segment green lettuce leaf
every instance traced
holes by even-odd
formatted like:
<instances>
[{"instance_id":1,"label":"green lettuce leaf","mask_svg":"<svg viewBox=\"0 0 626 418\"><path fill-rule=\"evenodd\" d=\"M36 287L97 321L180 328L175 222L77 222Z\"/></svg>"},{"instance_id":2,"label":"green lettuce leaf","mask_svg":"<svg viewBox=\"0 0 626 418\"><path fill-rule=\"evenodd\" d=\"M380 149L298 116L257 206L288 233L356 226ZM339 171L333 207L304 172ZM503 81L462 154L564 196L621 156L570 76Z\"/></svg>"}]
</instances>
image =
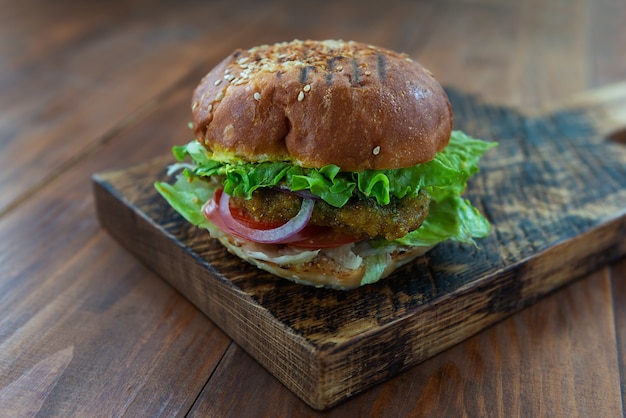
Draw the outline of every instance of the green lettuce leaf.
<instances>
[{"instance_id":1,"label":"green lettuce leaf","mask_svg":"<svg viewBox=\"0 0 626 418\"><path fill-rule=\"evenodd\" d=\"M212 196L215 190L215 185L199 179L190 179L183 175L178 175L175 183L171 184L164 182L155 182L154 185L158 192L166 199L170 206L183 216L188 222L194 225L205 228L212 228L213 226L203 214L202 207Z\"/></svg>"},{"instance_id":2,"label":"green lettuce leaf","mask_svg":"<svg viewBox=\"0 0 626 418\"><path fill-rule=\"evenodd\" d=\"M478 171L478 163L482 155L495 144L473 138L460 131L453 131L449 145L441 152L437 153L432 161L406 168L391 170L368 170L356 173L342 172L337 165L328 165L318 169L300 167L289 162L263 162L253 163L236 160L230 162L213 160L210 154L195 140L186 145L174 147L173 152L177 159L181 160L188 156L195 162L196 168L185 173L189 177L207 177L215 175L222 177L225 191L229 194L249 198L256 189L263 187L285 186L294 191L307 190L335 207L341 207L355 194L374 199L381 205L389 204L391 198L415 197L423 187L428 192L433 200L440 201L450 196L460 195L465 189L468 179Z\"/></svg>"},{"instance_id":3,"label":"green lettuce leaf","mask_svg":"<svg viewBox=\"0 0 626 418\"><path fill-rule=\"evenodd\" d=\"M377 282L382 276L387 265L389 255L385 253L378 254L372 255L364 258L365 268L365 273L361 280L360 284L363 285L371 284Z\"/></svg>"},{"instance_id":4,"label":"green lettuce leaf","mask_svg":"<svg viewBox=\"0 0 626 418\"><path fill-rule=\"evenodd\" d=\"M352 197L356 184L343 176L337 165L327 165L318 170L312 169L295 169L288 173L287 184L291 191L309 190L313 194L321 198L332 206L341 207Z\"/></svg>"},{"instance_id":5,"label":"green lettuce leaf","mask_svg":"<svg viewBox=\"0 0 626 418\"><path fill-rule=\"evenodd\" d=\"M380 279L387 264L388 253L381 250L387 249L391 251L399 247L434 246L442 242L450 240L476 245L473 238L483 238L488 235L490 228L489 222L466 200L458 196L445 199L440 203L432 202L428 216L420 228L408 234L404 237L390 242L383 239L372 240L371 244L382 251L376 254L365 257L366 273L361 281L361 285L373 283Z\"/></svg>"},{"instance_id":6,"label":"green lettuce leaf","mask_svg":"<svg viewBox=\"0 0 626 418\"><path fill-rule=\"evenodd\" d=\"M474 238L483 238L488 235L490 228L489 223L469 201L459 196L451 196L440 202L433 201L430 205L429 214L419 229L411 232L404 237L393 241L395 243L408 246L431 246L447 240L452 240L464 243L474 243Z\"/></svg>"}]
</instances>

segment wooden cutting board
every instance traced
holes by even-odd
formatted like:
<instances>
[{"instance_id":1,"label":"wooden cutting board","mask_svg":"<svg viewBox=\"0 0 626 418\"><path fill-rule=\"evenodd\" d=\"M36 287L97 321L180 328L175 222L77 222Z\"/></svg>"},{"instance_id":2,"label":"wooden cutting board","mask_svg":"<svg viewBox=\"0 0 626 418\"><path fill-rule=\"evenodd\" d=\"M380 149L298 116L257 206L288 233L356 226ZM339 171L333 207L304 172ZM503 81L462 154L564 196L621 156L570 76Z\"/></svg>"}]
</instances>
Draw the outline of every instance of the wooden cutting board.
<instances>
[{"instance_id":1,"label":"wooden cutting board","mask_svg":"<svg viewBox=\"0 0 626 418\"><path fill-rule=\"evenodd\" d=\"M204 231L187 224L153 189L154 180L166 180L165 167L174 160L169 156L136 167L93 175L94 190L99 219L112 236L184 295L281 382L316 410L327 408L446 349L519 310L556 289L626 253L626 145L605 138L612 127L626 126L626 88L616 99L614 89L580 97L576 106L532 117L512 109L490 105L455 90L447 90L455 112L456 126L474 136L501 143L484 157L481 173L471 180L466 196L486 215L493 225L491 235L474 246L446 242L379 283L348 292L302 286L277 278L230 255Z\"/></svg>"}]
</instances>

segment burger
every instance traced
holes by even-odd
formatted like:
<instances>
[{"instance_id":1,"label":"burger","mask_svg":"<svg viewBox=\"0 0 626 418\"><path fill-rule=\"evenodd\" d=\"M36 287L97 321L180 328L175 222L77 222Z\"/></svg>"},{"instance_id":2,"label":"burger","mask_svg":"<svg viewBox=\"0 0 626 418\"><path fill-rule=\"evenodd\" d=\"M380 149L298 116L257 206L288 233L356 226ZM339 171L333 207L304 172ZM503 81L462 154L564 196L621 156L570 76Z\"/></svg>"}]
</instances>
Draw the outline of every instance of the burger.
<instances>
[{"instance_id":1,"label":"burger","mask_svg":"<svg viewBox=\"0 0 626 418\"><path fill-rule=\"evenodd\" d=\"M445 91L428 70L405 54L358 42L297 40L233 51L201 80L191 99L193 141L172 150L178 162L169 167L170 182L155 182L156 189L188 222L205 229L234 255L273 274L302 284L343 289L350 289L379 281L444 240L470 244L489 233L489 222L462 196L469 178L478 171L479 158L495 144L479 140L453 129L453 112Z\"/></svg>"}]
</instances>

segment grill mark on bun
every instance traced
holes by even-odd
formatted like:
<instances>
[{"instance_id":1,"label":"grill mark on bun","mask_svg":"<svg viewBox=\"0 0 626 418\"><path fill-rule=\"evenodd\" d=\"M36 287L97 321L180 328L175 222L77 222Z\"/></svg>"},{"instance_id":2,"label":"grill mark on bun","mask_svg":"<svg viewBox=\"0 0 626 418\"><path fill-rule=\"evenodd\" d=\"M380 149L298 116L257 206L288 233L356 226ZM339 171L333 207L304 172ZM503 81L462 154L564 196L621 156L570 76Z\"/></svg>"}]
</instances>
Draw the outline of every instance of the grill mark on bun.
<instances>
[{"instance_id":1,"label":"grill mark on bun","mask_svg":"<svg viewBox=\"0 0 626 418\"><path fill-rule=\"evenodd\" d=\"M326 84L330 86L333 82L334 77L335 65L336 61L340 60L344 58L343 56L333 56L333 57L327 60L327 69L328 71L326 75Z\"/></svg>"},{"instance_id":2,"label":"grill mark on bun","mask_svg":"<svg viewBox=\"0 0 626 418\"><path fill-rule=\"evenodd\" d=\"M387 73L386 64L386 59L384 55L379 52L378 52L376 57L377 69L378 78L383 81L386 77L386 71Z\"/></svg>"},{"instance_id":3,"label":"grill mark on bun","mask_svg":"<svg viewBox=\"0 0 626 418\"><path fill-rule=\"evenodd\" d=\"M360 67L359 63L356 58L352 58L351 63L352 72L351 77L351 84L353 85L357 85L360 83L361 73Z\"/></svg>"},{"instance_id":4,"label":"grill mark on bun","mask_svg":"<svg viewBox=\"0 0 626 418\"><path fill-rule=\"evenodd\" d=\"M315 66L311 65L307 66L300 69L299 82L302 84L306 84L308 79L309 73L311 70L316 71L317 69Z\"/></svg>"},{"instance_id":5,"label":"grill mark on bun","mask_svg":"<svg viewBox=\"0 0 626 418\"><path fill-rule=\"evenodd\" d=\"M332 85L334 77L334 73L332 71L328 71L326 75L325 81L326 79L326 85L328 86Z\"/></svg>"},{"instance_id":6,"label":"grill mark on bun","mask_svg":"<svg viewBox=\"0 0 626 418\"><path fill-rule=\"evenodd\" d=\"M308 74L310 67L306 66L308 67L302 67L300 70L299 82L302 84L305 84L308 78Z\"/></svg>"}]
</instances>

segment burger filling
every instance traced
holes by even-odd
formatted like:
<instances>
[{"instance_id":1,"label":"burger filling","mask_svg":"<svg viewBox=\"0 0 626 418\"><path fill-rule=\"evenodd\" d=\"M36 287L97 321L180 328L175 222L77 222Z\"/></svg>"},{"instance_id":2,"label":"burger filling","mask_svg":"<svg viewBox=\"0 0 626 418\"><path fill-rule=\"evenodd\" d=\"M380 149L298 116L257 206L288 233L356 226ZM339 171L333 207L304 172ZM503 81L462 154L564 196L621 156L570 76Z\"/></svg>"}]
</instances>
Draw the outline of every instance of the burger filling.
<instances>
[{"instance_id":1,"label":"burger filling","mask_svg":"<svg viewBox=\"0 0 626 418\"><path fill-rule=\"evenodd\" d=\"M380 205L375 200L353 197L341 208L334 207L322 200L316 200L309 222L314 225L330 227L359 239L383 238L389 241L403 237L410 232L419 228L428 214L429 196L421 191L417 196L398 199L392 199L388 205ZM266 188L257 190L252 194L250 200L240 197L231 199L249 217L258 222L269 223L284 223L295 217L302 206L302 198L296 195Z\"/></svg>"},{"instance_id":2,"label":"burger filling","mask_svg":"<svg viewBox=\"0 0 626 418\"><path fill-rule=\"evenodd\" d=\"M367 270L361 284L375 282L383 275L391 253L398 253L420 247L426 249L448 240L472 244L475 239L489 235L489 223L463 195L469 178L478 171L478 163L482 155L496 144L475 139L459 131L453 131L448 146L428 162L398 169L345 172L333 164L318 168L308 168L286 161L249 162L237 158L225 159L216 156L196 141L172 149L179 162L170 167L169 175L182 169L174 183L156 182L155 187L174 209L192 224L206 228L215 237L232 237L238 241L238 247L248 259L262 260L280 265L303 265L314 262L319 257L331 258L349 270L365 264Z\"/></svg>"}]
</instances>

